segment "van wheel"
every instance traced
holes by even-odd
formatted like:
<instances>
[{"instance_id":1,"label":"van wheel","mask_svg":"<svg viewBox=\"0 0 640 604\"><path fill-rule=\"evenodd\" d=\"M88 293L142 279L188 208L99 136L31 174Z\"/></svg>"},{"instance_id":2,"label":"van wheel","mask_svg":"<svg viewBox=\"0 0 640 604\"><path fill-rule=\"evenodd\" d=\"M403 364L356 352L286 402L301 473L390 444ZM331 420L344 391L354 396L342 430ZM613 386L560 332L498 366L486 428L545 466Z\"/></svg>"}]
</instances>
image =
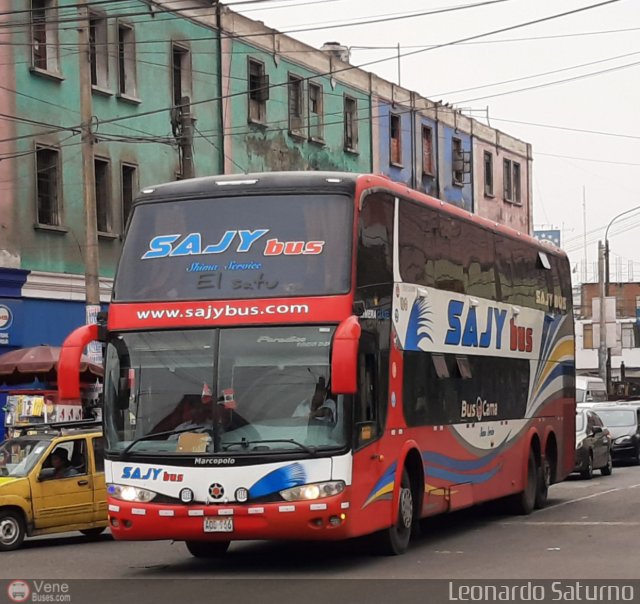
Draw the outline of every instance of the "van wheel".
<instances>
[{"instance_id":1,"label":"van wheel","mask_svg":"<svg viewBox=\"0 0 640 604\"><path fill-rule=\"evenodd\" d=\"M542 462L541 466L538 470L537 475L537 483L534 507L540 509L545 507L548 497L548 490L551 483L551 468L549 463L546 458Z\"/></svg>"},{"instance_id":2,"label":"van wheel","mask_svg":"<svg viewBox=\"0 0 640 604\"><path fill-rule=\"evenodd\" d=\"M411 485L408 473L405 469L402 475L399 500L397 520L395 524L376 535L378 540L377 547L378 552L384 555L400 555L407 551L411 537L415 511L415 506L411 489Z\"/></svg>"},{"instance_id":3,"label":"van wheel","mask_svg":"<svg viewBox=\"0 0 640 604\"><path fill-rule=\"evenodd\" d=\"M230 545L230 541L213 541L209 542L205 541L186 541L185 544L188 550L194 557L201 558L218 558L225 555Z\"/></svg>"},{"instance_id":4,"label":"van wheel","mask_svg":"<svg viewBox=\"0 0 640 604\"><path fill-rule=\"evenodd\" d=\"M106 527L97 527L95 528L85 529L80 531L81 533L90 539L94 539L101 535L106 529Z\"/></svg>"},{"instance_id":5,"label":"van wheel","mask_svg":"<svg viewBox=\"0 0 640 604\"><path fill-rule=\"evenodd\" d=\"M538 467L536 463L535 456L531 449L529 453L527 472L527 479L525 487L523 491L508 498L508 505L511 513L522 515L528 515L534 510L539 483L538 480Z\"/></svg>"},{"instance_id":6,"label":"van wheel","mask_svg":"<svg viewBox=\"0 0 640 604\"><path fill-rule=\"evenodd\" d=\"M0 551L12 551L18 549L22 544L24 540L26 532L24 520L20 513L13 511L0 511Z\"/></svg>"}]
</instances>

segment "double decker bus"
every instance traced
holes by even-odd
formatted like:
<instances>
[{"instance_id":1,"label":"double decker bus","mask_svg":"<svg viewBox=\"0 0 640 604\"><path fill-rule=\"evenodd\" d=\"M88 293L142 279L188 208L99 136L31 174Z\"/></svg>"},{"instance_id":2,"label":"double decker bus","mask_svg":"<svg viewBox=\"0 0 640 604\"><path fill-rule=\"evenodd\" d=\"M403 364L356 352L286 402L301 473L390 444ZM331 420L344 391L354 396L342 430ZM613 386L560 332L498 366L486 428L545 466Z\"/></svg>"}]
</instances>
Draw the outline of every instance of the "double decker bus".
<instances>
[{"instance_id":1,"label":"double decker bus","mask_svg":"<svg viewBox=\"0 0 640 604\"><path fill-rule=\"evenodd\" d=\"M526 514L545 504L549 485L562 479L573 469L575 428L574 345L569 262L561 250L378 176L314 172L208 177L164 184L141 191L128 226L105 324L81 328L69 337L69 359L97 336L105 342L104 426L107 443L105 467L111 530L116 540L182 540L195 557L224 555L231 541L263 539L338 540L372 533L381 552L404 553L419 519L503 497L514 512ZM75 397L75 382L63 383L65 398Z\"/></svg>"}]
</instances>

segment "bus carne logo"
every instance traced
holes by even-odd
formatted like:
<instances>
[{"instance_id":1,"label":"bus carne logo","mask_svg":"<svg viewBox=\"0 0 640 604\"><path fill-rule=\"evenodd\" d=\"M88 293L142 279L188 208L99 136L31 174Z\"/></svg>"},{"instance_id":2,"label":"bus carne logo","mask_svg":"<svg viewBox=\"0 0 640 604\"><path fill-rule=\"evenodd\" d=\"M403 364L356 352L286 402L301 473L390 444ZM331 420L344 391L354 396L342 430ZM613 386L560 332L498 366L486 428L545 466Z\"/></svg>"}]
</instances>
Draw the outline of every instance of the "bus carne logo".
<instances>
[{"instance_id":1,"label":"bus carne logo","mask_svg":"<svg viewBox=\"0 0 640 604\"><path fill-rule=\"evenodd\" d=\"M478 397L475 403L470 403L465 400L462 401L461 408L461 419L465 418L473 420L481 421L484 417L488 418L490 417L498 417L498 403L494 402L490 403L485 400L483 401L481 397Z\"/></svg>"},{"instance_id":2,"label":"bus carne logo","mask_svg":"<svg viewBox=\"0 0 640 604\"><path fill-rule=\"evenodd\" d=\"M270 229L257 229L252 231L247 229L227 230L217 242L211 243L203 243L201 233L196 232L185 235L179 234L171 234L155 236L149 243L149 249L142 255L141 259L149 259L182 256L220 254L230 250L240 253L249 252L257 241L268 233ZM262 256L279 256L318 255L323 252L325 241L281 241L276 238L266 239L265 247L262 252Z\"/></svg>"}]
</instances>

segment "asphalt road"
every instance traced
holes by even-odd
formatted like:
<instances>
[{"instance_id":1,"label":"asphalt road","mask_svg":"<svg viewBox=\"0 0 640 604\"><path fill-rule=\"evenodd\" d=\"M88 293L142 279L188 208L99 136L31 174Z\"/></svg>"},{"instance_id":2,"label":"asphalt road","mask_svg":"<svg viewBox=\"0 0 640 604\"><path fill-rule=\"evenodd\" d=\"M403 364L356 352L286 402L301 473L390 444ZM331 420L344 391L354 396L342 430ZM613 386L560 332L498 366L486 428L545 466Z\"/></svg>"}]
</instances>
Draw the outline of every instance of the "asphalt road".
<instances>
[{"instance_id":1,"label":"asphalt road","mask_svg":"<svg viewBox=\"0 0 640 604\"><path fill-rule=\"evenodd\" d=\"M218 561L192 559L181 542L115 542L108 534L95 542L87 542L83 536L72 534L27 540L20 551L0 555L0 578L96 579L101 578L134 579L185 578L270 579L435 579L631 579L640 578L640 467L616 467L611 477L596 476L591 482L572 478L551 488L548 507L525 517L505 516L492 506L475 508L423 521L423 534L413 541L410 551L401 557L380 557L371 553L367 539L344 543L279 543L233 542L226 558Z\"/></svg>"}]
</instances>

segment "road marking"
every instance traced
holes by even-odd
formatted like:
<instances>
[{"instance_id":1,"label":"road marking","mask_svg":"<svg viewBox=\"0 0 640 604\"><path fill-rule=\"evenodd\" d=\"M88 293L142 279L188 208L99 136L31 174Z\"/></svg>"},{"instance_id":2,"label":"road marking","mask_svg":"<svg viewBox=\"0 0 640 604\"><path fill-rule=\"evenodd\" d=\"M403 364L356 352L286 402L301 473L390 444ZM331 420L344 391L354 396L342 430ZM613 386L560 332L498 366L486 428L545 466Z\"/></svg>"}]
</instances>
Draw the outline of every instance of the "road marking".
<instances>
[{"instance_id":1,"label":"road marking","mask_svg":"<svg viewBox=\"0 0 640 604\"><path fill-rule=\"evenodd\" d=\"M565 501L555 504L549 505L546 507L539 510L538 509L538 513L557 508L566 505L586 500L619 491L640 487L640 483L638 484L632 485L625 487L620 487L581 497Z\"/></svg>"},{"instance_id":2,"label":"road marking","mask_svg":"<svg viewBox=\"0 0 640 604\"><path fill-rule=\"evenodd\" d=\"M506 521L500 523L506 525L537 525L560 526L639 526L640 522L630 521L524 521L520 522L514 521Z\"/></svg>"}]
</instances>

